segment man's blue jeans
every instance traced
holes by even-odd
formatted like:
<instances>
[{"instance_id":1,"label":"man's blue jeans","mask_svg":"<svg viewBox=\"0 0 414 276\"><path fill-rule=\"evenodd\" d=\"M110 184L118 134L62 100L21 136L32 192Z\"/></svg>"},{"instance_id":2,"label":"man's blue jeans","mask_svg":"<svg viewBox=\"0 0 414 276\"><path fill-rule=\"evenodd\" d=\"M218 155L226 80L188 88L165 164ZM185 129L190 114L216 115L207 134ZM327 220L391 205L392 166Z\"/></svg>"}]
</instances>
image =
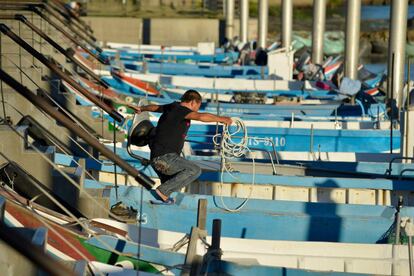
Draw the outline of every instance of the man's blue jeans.
<instances>
[{"instance_id":1,"label":"man's blue jeans","mask_svg":"<svg viewBox=\"0 0 414 276\"><path fill-rule=\"evenodd\" d=\"M157 157L151 160L151 165L156 172L160 176L161 184L158 188L159 191L165 195L168 196L173 192L179 191L182 188L190 184L194 181L199 177L201 173L201 169L197 165L192 162L187 160L176 153L170 153Z\"/></svg>"}]
</instances>

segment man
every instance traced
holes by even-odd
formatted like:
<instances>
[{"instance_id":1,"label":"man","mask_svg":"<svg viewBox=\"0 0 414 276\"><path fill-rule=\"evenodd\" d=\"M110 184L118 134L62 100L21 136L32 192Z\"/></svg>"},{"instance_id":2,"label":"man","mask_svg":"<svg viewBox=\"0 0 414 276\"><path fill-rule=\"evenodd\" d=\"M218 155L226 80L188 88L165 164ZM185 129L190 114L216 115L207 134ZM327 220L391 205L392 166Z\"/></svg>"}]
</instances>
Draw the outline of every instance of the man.
<instances>
[{"instance_id":1,"label":"man","mask_svg":"<svg viewBox=\"0 0 414 276\"><path fill-rule=\"evenodd\" d=\"M76 1L71 1L66 4L65 5L65 6L67 10L72 12L74 15L78 16L80 15L81 3ZM70 16L69 18L66 19L70 19Z\"/></svg>"},{"instance_id":2,"label":"man","mask_svg":"<svg viewBox=\"0 0 414 276\"><path fill-rule=\"evenodd\" d=\"M178 191L183 187L188 185L198 178L201 173L201 169L195 164L180 156L188 130L190 126L190 121L195 120L205 122L217 122L225 124L232 124L231 118L222 116L217 116L210 113L198 113L202 100L201 94L194 90L187 90L181 98L181 102L175 102L165 105L149 105L138 107L134 107L137 113L145 111L156 112L162 113L157 125L154 136L151 140L149 144L151 151L151 165L159 176L162 184L154 191L163 204L170 204L174 201L168 196L173 192Z\"/></svg>"}]
</instances>

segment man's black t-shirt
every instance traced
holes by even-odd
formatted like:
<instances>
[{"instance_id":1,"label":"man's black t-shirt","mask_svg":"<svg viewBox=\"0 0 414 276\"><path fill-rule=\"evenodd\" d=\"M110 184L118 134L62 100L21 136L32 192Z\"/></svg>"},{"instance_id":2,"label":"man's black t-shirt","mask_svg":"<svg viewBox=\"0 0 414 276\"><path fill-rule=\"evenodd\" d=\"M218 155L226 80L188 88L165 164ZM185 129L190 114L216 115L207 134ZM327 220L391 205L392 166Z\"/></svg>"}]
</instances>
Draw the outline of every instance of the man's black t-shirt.
<instances>
[{"instance_id":1,"label":"man's black t-shirt","mask_svg":"<svg viewBox=\"0 0 414 276\"><path fill-rule=\"evenodd\" d=\"M180 154L182 150L187 132L190 126L190 120L185 119L185 116L193 111L188 108L183 106L182 106L177 102L173 102L173 103L161 106L161 110L162 114L158 122L155 132L155 134L150 143L151 153L151 159L160 156L170 153L175 153Z\"/></svg>"}]
</instances>

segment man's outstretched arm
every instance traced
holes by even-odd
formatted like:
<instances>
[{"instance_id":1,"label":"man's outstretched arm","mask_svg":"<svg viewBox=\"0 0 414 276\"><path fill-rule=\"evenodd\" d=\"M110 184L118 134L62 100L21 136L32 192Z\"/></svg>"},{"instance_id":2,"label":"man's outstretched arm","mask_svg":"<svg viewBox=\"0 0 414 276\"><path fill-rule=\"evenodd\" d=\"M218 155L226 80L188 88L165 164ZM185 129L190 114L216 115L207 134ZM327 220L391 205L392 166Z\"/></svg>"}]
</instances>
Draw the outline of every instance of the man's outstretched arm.
<instances>
[{"instance_id":1,"label":"man's outstretched arm","mask_svg":"<svg viewBox=\"0 0 414 276\"><path fill-rule=\"evenodd\" d=\"M163 107L159 105L150 104L150 105L141 106L129 105L129 107L135 110L138 114L142 112L148 111L151 112L160 112L161 114Z\"/></svg>"},{"instance_id":2,"label":"man's outstretched arm","mask_svg":"<svg viewBox=\"0 0 414 276\"><path fill-rule=\"evenodd\" d=\"M232 121L230 117L223 116L219 116L209 113L203 113L195 112L191 112L184 118L191 120L195 120L205 122L217 122L229 125L233 122Z\"/></svg>"}]
</instances>

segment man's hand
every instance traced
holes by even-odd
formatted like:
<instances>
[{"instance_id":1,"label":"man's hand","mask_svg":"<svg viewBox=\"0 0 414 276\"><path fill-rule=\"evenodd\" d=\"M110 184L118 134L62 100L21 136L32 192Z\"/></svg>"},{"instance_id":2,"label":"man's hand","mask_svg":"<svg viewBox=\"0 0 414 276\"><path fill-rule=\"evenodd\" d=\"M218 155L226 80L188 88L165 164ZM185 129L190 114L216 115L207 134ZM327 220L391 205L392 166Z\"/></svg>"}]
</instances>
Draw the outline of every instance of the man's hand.
<instances>
[{"instance_id":1,"label":"man's hand","mask_svg":"<svg viewBox=\"0 0 414 276\"><path fill-rule=\"evenodd\" d=\"M129 105L130 108L134 110L137 114L140 114L142 111L141 107L133 105Z\"/></svg>"},{"instance_id":2,"label":"man's hand","mask_svg":"<svg viewBox=\"0 0 414 276\"><path fill-rule=\"evenodd\" d=\"M223 123L227 125L231 125L232 123L232 119L229 117L222 117L224 118Z\"/></svg>"}]
</instances>

